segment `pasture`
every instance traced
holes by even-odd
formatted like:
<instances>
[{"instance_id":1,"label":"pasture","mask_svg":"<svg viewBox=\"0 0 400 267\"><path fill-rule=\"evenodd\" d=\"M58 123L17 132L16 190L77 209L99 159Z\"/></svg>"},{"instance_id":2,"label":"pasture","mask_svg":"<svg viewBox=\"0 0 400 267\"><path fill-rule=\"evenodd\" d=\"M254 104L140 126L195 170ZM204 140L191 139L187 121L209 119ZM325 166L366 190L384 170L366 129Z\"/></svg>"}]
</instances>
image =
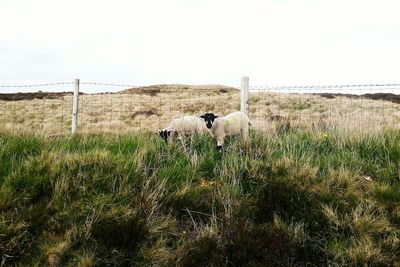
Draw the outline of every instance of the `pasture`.
<instances>
[{"instance_id":1,"label":"pasture","mask_svg":"<svg viewBox=\"0 0 400 267\"><path fill-rule=\"evenodd\" d=\"M79 135L68 135L70 123L70 95L51 98L1 102L0 167L0 247L1 265L34 266L322 266L395 266L400 264L400 132L398 128L398 104L389 101L343 96L328 98L319 95L263 93L250 94L250 118L254 122L249 143L233 138L227 138L225 152L218 153L210 136L189 138L182 142L165 144L155 131L168 123L170 118L182 114L199 114L209 110L224 113L238 109L238 92L228 88L197 90L190 88L147 88L134 93L127 91L115 94L82 95ZM282 115L284 120L271 120L272 115Z\"/></svg>"}]
</instances>

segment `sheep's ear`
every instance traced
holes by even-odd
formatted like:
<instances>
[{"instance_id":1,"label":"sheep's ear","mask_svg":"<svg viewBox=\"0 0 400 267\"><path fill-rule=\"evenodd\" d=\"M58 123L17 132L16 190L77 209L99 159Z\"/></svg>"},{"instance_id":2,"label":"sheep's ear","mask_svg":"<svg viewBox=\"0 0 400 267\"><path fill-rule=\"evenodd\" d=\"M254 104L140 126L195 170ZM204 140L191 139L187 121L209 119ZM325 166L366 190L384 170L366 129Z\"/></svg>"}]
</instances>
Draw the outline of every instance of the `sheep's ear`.
<instances>
[{"instance_id":1,"label":"sheep's ear","mask_svg":"<svg viewBox=\"0 0 400 267\"><path fill-rule=\"evenodd\" d=\"M204 119L205 117L206 116L202 115L199 117Z\"/></svg>"},{"instance_id":2,"label":"sheep's ear","mask_svg":"<svg viewBox=\"0 0 400 267\"><path fill-rule=\"evenodd\" d=\"M214 116L214 118L218 118L220 116Z\"/></svg>"}]
</instances>

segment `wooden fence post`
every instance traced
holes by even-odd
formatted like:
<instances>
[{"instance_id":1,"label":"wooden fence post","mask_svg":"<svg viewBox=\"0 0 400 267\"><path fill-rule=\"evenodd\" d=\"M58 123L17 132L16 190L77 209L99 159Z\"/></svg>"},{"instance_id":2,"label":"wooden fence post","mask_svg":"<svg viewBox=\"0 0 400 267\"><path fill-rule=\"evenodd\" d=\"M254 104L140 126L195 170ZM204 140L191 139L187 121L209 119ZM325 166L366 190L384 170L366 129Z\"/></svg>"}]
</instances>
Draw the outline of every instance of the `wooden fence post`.
<instances>
[{"instance_id":1,"label":"wooden fence post","mask_svg":"<svg viewBox=\"0 0 400 267\"><path fill-rule=\"evenodd\" d=\"M71 133L74 134L75 134L77 130L78 118L79 97L79 84L80 80L75 78L74 83L73 104L72 109L72 114Z\"/></svg>"},{"instance_id":2,"label":"wooden fence post","mask_svg":"<svg viewBox=\"0 0 400 267\"><path fill-rule=\"evenodd\" d=\"M249 115L248 103L249 95L249 77L245 77L247 76L241 78L241 101L240 110L246 114L247 115Z\"/></svg>"}]
</instances>

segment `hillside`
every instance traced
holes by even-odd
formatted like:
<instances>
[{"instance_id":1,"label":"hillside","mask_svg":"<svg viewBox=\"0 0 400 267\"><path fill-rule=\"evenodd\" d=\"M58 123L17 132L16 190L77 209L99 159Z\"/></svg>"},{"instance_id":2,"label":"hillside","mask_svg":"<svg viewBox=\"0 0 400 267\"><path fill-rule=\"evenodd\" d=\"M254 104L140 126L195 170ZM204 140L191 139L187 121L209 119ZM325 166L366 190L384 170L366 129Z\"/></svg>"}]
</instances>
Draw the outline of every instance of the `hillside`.
<instances>
[{"instance_id":1,"label":"hillside","mask_svg":"<svg viewBox=\"0 0 400 267\"><path fill-rule=\"evenodd\" d=\"M181 143L166 145L154 134L134 134L129 136L99 135L78 136L65 138L49 138L27 135L0 134L0 255L3 265L36 266L264 266L272 265L391 266L400 264L400 192L398 167L400 163L400 131L386 130L376 134L339 133L335 131L316 132L291 129L285 132L253 133L250 143L243 143L231 138L224 154L217 154L210 138L197 138Z\"/></svg>"},{"instance_id":2,"label":"hillside","mask_svg":"<svg viewBox=\"0 0 400 267\"><path fill-rule=\"evenodd\" d=\"M233 92L238 91L238 89L224 85L212 84L196 85L176 84L161 84L161 85L139 86L141 87L131 88L119 91L118 93L124 94L128 93L139 94L151 94L149 95L160 93L178 93L182 91L188 91L192 92L199 91L218 91L222 92L233 91Z\"/></svg>"}]
</instances>

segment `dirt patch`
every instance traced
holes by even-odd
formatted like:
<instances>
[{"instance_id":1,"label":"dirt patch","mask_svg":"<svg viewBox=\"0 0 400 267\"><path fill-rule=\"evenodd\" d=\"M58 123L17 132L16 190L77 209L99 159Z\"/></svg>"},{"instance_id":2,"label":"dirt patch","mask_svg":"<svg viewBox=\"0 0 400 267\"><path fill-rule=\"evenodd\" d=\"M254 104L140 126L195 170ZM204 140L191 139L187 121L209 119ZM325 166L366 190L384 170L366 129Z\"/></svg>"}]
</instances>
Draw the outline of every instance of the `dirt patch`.
<instances>
[{"instance_id":1,"label":"dirt patch","mask_svg":"<svg viewBox=\"0 0 400 267\"><path fill-rule=\"evenodd\" d=\"M30 93L10 93L0 94L0 100L7 101L20 101L24 100L43 99L55 99L63 97L67 95L72 95L72 93L68 92L52 93L54 92L42 92L38 91L40 92Z\"/></svg>"},{"instance_id":2,"label":"dirt patch","mask_svg":"<svg viewBox=\"0 0 400 267\"><path fill-rule=\"evenodd\" d=\"M358 95L350 94L330 93L321 93L319 94L314 94L325 98L332 99L338 97L344 97L360 99L363 98L375 100L380 100L389 101L395 103L400 103L400 95L398 95L390 93L382 93L366 94Z\"/></svg>"}]
</instances>

